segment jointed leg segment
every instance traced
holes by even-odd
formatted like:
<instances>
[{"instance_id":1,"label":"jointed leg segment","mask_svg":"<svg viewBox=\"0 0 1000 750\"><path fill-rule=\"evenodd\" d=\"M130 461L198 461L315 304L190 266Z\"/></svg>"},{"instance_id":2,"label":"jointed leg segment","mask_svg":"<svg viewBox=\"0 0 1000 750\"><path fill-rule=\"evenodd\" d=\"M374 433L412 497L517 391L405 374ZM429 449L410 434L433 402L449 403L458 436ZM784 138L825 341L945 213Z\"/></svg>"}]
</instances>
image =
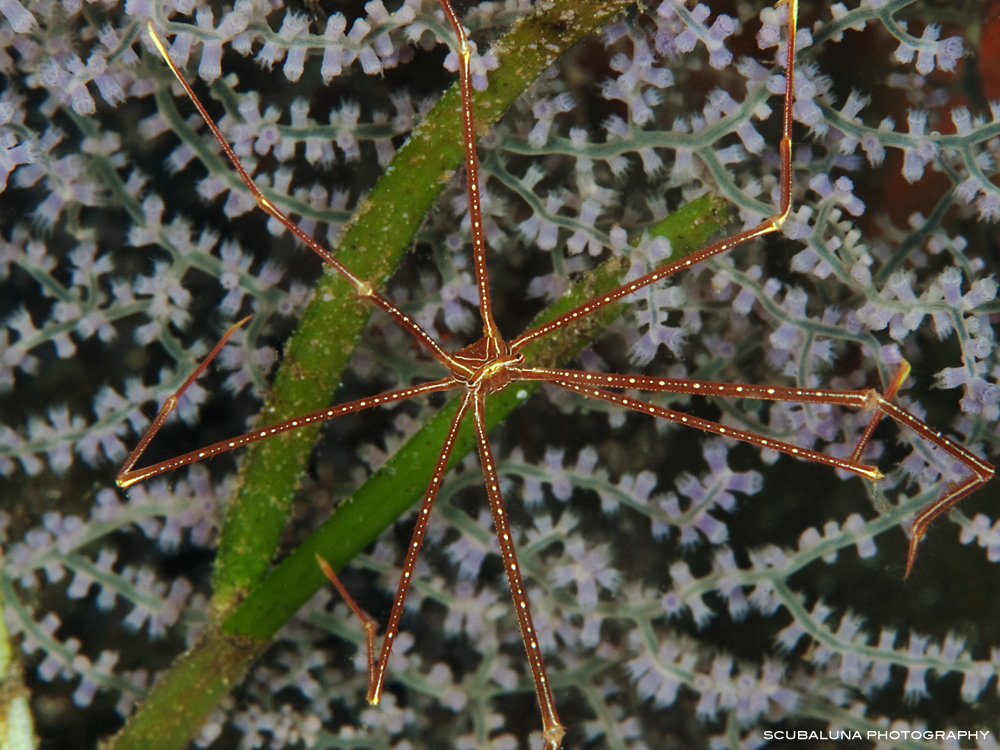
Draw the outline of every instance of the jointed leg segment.
<instances>
[{"instance_id":1,"label":"jointed leg segment","mask_svg":"<svg viewBox=\"0 0 1000 750\"><path fill-rule=\"evenodd\" d=\"M324 574L331 580L361 621L365 630L369 681L367 699L373 705L379 703L386 666L394 644L412 576L427 527L431 510L441 485L459 428L470 407L471 399L467 393L453 419L418 514L417 520L407 552L389 620L377 662L375 658L375 624L358 606L344 588L335 573L322 557L317 556Z\"/></svg>"},{"instance_id":2,"label":"jointed leg segment","mask_svg":"<svg viewBox=\"0 0 1000 750\"><path fill-rule=\"evenodd\" d=\"M140 457L173 409L183 393L217 353L232 332L232 327L195 372L167 401L116 477L118 487L124 488L166 472L221 454L269 437L348 414L387 404L406 400L415 396L454 389L456 385L452 378L446 378L354 400L252 431L243 435L219 442L160 463L136 471L131 468Z\"/></svg>"},{"instance_id":3,"label":"jointed leg segment","mask_svg":"<svg viewBox=\"0 0 1000 750\"><path fill-rule=\"evenodd\" d=\"M883 395L874 389L850 391L683 380L660 377L539 368L519 368L519 378L546 380L565 389L718 435L742 441L850 472L872 481L882 479L881 471L860 461L878 423L887 416L954 458L969 470L971 474L958 483L949 482L941 497L918 513L909 527L910 541L904 578L910 574L915 560L917 548L931 522L992 478L995 470L993 466L892 402L910 371L910 364L903 361ZM874 412L850 458L842 459L772 439L756 433L729 427L605 390L612 388L734 398L748 398L796 403L816 403L858 408Z\"/></svg>"},{"instance_id":4,"label":"jointed leg segment","mask_svg":"<svg viewBox=\"0 0 1000 750\"><path fill-rule=\"evenodd\" d=\"M179 82L218 142L260 208L278 221L313 252L349 282L359 296L369 300L388 314L402 326L441 363L452 371L462 370L463 366L455 361L432 337L411 318L397 308L389 299L373 288L369 282L358 277L337 260L335 256L306 233L266 197L248 173L184 76L171 59L153 24L149 21L147 28L149 36L162 58Z\"/></svg>"}]
</instances>

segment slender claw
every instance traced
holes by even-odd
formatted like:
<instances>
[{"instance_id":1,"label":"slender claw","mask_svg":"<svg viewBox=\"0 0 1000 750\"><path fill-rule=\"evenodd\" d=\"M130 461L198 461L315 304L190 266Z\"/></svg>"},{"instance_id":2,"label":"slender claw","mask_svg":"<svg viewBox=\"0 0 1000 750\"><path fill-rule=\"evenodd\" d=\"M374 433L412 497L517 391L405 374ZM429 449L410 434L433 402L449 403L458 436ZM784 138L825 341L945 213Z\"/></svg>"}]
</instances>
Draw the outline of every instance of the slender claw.
<instances>
[{"instance_id":1,"label":"slender claw","mask_svg":"<svg viewBox=\"0 0 1000 750\"><path fill-rule=\"evenodd\" d=\"M903 579L908 578L913 568L917 552L917 548L925 533L925 529L920 529L916 528L916 523L910 528L910 541L907 556L907 561Z\"/></svg>"},{"instance_id":2,"label":"slender claw","mask_svg":"<svg viewBox=\"0 0 1000 750\"><path fill-rule=\"evenodd\" d=\"M317 553L316 558L318 564L324 574L334 585L339 587L339 581L329 564L322 556Z\"/></svg>"}]
</instances>

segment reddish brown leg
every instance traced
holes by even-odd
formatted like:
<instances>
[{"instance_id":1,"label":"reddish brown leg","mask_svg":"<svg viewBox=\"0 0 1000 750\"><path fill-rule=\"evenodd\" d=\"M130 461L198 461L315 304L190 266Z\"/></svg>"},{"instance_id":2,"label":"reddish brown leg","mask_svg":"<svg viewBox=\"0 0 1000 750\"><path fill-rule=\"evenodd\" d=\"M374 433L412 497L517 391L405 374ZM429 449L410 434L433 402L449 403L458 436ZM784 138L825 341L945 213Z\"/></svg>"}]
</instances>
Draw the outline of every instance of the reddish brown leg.
<instances>
[{"instance_id":1,"label":"reddish brown leg","mask_svg":"<svg viewBox=\"0 0 1000 750\"><path fill-rule=\"evenodd\" d=\"M990 480L994 476L995 467L972 453L962 445L955 443L908 412L880 397L877 408L899 424L910 429L963 464L970 469L972 475L957 483L948 482L942 496L919 512L911 523L909 531L910 540L904 577L908 576L912 570L918 545L926 533L928 526L938 517L946 512L962 499Z\"/></svg>"},{"instance_id":2,"label":"reddish brown leg","mask_svg":"<svg viewBox=\"0 0 1000 750\"><path fill-rule=\"evenodd\" d=\"M361 622L365 632L368 676L369 686L369 694L375 681L376 665L374 654L375 650L375 638L377 625L357 604L344 587L328 562L317 553L316 559L325 576L330 580ZM377 695L375 700L369 702L378 703Z\"/></svg>"},{"instance_id":3,"label":"reddish brown leg","mask_svg":"<svg viewBox=\"0 0 1000 750\"><path fill-rule=\"evenodd\" d=\"M150 37L162 58L171 70L202 117L260 208L276 219L298 239L348 281L360 297L367 299L382 309L406 330L440 362L453 372L462 372L466 375L471 375L471 371L453 359L428 333L365 280L358 277L336 259L336 257L307 234L267 198L249 175L186 79L170 58L152 23L148 22L146 27Z\"/></svg>"},{"instance_id":4,"label":"reddish brown leg","mask_svg":"<svg viewBox=\"0 0 1000 750\"><path fill-rule=\"evenodd\" d=\"M119 487L126 487L141 479L132 477L139 472L130 471L176 406L181 396L196 380L218 354L232 335L251 318L248 316L231 325L209 353L174 393L169 396L161 407L157 415L135 448L130 454L116 477L116 482Z\"/></svg>"},{"instance_id":5,"label":"reddish brown leg","mask_svg":"<svg viewBox=\"0 0 1000 750\"><path fill-rule=\"evenodd\" d=\"M480 392L477 396L474 415L478 448L482 470L498 541L501 549L503 561L531 671L542 715L543 729L542 735L546 743L545 750L557 750L566 731L557 715L554 699L532 619L529 602L524 588L511 533L499 485L499 481L485 425L485 394Z\"/></svg>"},{"instance_id":6,"label":"reddish brown leg","mask_svg":"<svg viewBox=\"0 0 1000 750\"><path fill-rule=\"evenodd\" d=\"M712 421L696 417L598 388L563 380L554 380L553 383L567 390L609 402L645 414L662 418L707 432L753 444L817 463L848 471L872 481L876 481L884 477L878 469L852 460L838 458L780 441L748 431L724 426ZM773 400L791 400L774 396ZM705 383L710 386L723 384ZM813 399L809 399L815 402L828 403Z\"/></svg>"},{"instance_id":7,"label":"reddish brown leg","mask_svg":"<svg viewBox=\"0 0 1000 750\"><path fill-rule=\"evenodd\" d=\"M883 395L873 389L862 391L840 391L671 379L651 376L625 375L539 368L516 368L511 375L518 379L542 379L569 390L722 436L732 438L851 472L873 481L883 478L878 469L862 463L860 458L879 422L886 416L948 454L969 469L971 475L957 483L949 482L941 497L918 513L909 527L910 541L904 578L912 571L917 548L931 522L993 477L995 468L963 446L954 442L916 417L891 402L910 372L910 365L904 361ZM841 459L789 444L751 432L729 427L607 391L597 386L734 398L751 398L798 403L818 403L853 407L875 411L850 459Z\"/></svg>"},{"instance_id":8,"label":"reddish brown leg","mask_svg":"<svg viewBox=\"0 0 1000 750\"><path fill-rule=\"evenodd\" d=\"M667 263L640 277L581 304L551 321L522 333L509 345L516 351L533 339L546 335L579 319L584 318L595 310L622 299L648 285L660 281L686 269L694 267L714 256L739 246L755 238L781 230L791 212L792 163L791 158L791 139L793 116L795 38L796 34L798 0L779 0L778 5L784 2L788 5L787 38L785 75L786 81L783 111L783 133L779 148L781 159L781 172L780 176L781 200L778 215L766 219L756 226L729 237L671 263Z\"/></svg>"},{"instance_id":9,"label":"reddish brown leg","mask_svg":"<svg viewBox=\"0 0 1000 750\"><path fill-rule=\"evenodd\" d=\"M890 403L910 372L910 364L904 360L885 393L878 396L874 414L852 456L855 461L859 459L876 427L884 416L889 416L901 425L909 428L962 463L971 471L971 475L957 483L949 481L942 496L919 512L909 527L909 544L904 578L909 576L913 568L918 546L931 522L951 508L962 499L990 480L994 473L994 467L981 459L963 446L954 443L940 432L934 430L905 410Z\"/></svg>"},{"instance_id":10,"label":"reddish brown leg","mask_svg":"<svg viewBox=\"0 0 1000 750\"><path fill-rule=\"evenodd\" d=\"M119 487L124 488L171 470L215 456L263 439L311 424L335 418L342 415L408 399L418 395L455 389L456 382L450 377L355 400L317 411L216 443L160 463L138 470L129 470L142 454L168 414L167 405L172 409L180 395L200 373L225 341L225 337L200 366L168 400L155 421L143 437L126 464L116 477L116 483Z\"/></svg>"},{"instance_id":11,"label":"reddish brown leg","mask_svg":"<svg viewBox=\"0 0 1000 750\"><path fill-rule=\"evenodd\" d=\"M441 485L458 431L472 401L472 395L467 393L454 417L439 456L422 504L418 513L416 525L407 552L385 635L377 663L374 654L375 623L360 609L341 584L332 569L322 558L318 558L324 573L334 584L361 621L365 630L368 656L368 687L367 700L374 705L379 703L387 663L394 644L413 573L426 530L431 510Z\"/></svg>"}]
</instances>

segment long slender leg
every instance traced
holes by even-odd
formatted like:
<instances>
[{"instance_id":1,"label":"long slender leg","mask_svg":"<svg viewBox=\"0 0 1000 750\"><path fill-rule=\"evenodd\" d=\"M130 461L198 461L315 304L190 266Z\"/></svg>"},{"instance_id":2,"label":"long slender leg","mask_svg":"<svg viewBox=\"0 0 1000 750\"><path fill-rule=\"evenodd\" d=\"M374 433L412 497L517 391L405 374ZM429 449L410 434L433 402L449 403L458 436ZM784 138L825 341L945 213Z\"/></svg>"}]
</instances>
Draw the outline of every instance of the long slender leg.
<instances>
[{"instance_id":1,"label":"long slender leg","mask_svg":"<svg viewBox=\"0 0 1000 750\"><path fill-rule=\"evenodd\" d=\"M949 481L941 497L920 511L912 521L909 530L910 540L904 577L908 577L913 567L918 546L933 521L992 478L996 469L993 465L981 459L965 447L954 442L905 410L892 403L892 400L910 372L910 364L904 360L884 394L876 397L875 412L851 458L858 461L876 427L884 416L888 416L902 426L908 428L970 469L970 475L957 484Z\"/></svg>"},{"instance_id":2,"label":"long slender leg","mask_svg":"<svg viewBox=\"0 0 1000 750\"><path fill-rule=\"evenodd\" d=\"M152 23L147 22L147 31L154 45L208 126L238 174L249 190L260 208L276 219L325 262L339 272L351 285L359 296L370 300L388 314L428 350L435 358L454 372L463 372L467 375L471 374L470 370L453 359L427 332L366 281L358 277L338 261L336 257L303 231L265 196L246 171L221 132L181 72L170 58Z\"/></svg>"},{"instance_id":3,"label":"long slender leg","mask_svg":"<svg viewBox=\"0 0 1000 750\"><path fill-rule=\"evenodd\" d=\"M880 397L878 409L901 425L908 428L946 452L971 470L971 475L958 483L948 482L942 496L919 512L911 523L909 531L910 537L906 569L904 577L909 575L914 564L917 548L926 533L928 526L938 517L946 512L962 499L990 480L994 474L994 466L976 456L964 447L952 441L903 409Z\"/></svg>"},{"instance_id":4,"label":"long slender leg","mask_svg":"<svg viewBox=\"0 0 1000 750\"><path fill-rule=\"evenodd\" d=\"M533 623L529 604L518 564L512 536L499 486L499 481L485 425L485 394L477 393L474 413L478 451L498 541L501 549L505 570L512 595L514 606L526 651L542 715L545 750L558 750L566 730L559 720L550 684Z\"/></svg>"},{"instance_id":5,"label":"long slender leg","mask_svg":"<svg viewBox=\"0 0 1000 750\"><path fill-rule=\"evenodd\" d=\"M909 530L910 539L905 577L911 572L919 544L932 522L993 477L996 468L963 446L956 443L891 401L910 371L909 364L904 361L883 395L872 389L861 391L842 391L791 387L720 383L712 381L679 380L652 376L625 375L542 368L517 368L513 373L516 378L546 380L567 389L624 406L634 410L813 461L849 471L872 480L881 479L880 471L861 463L860 458L877 424L886 416L948 454L969 469L971 475L956 483L949 481L941 497L919 512L911 523ZM742 430L729 427L603 390L597 386L712 396L759 399L800 403L818 403L855 407L875 411L850 459L840 459Z\"/></svg>"},{"instance_id":6,"label":"long slender leg","mask_svg":"<svg viewBox=\"0 0 1000 750\"><path fill-rule=\"evenodd\" d=\"M529 341L549 333L589 314L599 308L617 301L648 285L668 277L682 270L696 266L709 258L738 246L752 239L780 230L791 213L791 187L792 175L791 152L792 112L794 89L794 63L798 0L785 0L788 7L787 32L786 77L783 112L783 133L779 148L781 156L781 200L778 213L752 228L715 243L682 259L669 263L578 306L551 321L523 333L511 343L511 348L517 350Z\"/></svg>"},{"instance_id":7,"label":"long slender leg","mask_svg":"<svg viewBox=\"0 0 1000 750\"><path fill-rule=\"evenodd\" d=\"M499 354L504 345L501 335L492 315L485 256L486 247L482 221L481 203L479 179L480 175L473 110L471 76L471 48L466 34L449 0L440 0L440 4L457 38L456 54L459 58L459 82L462 100L463 128L462 136L466 155L467 190L469 205L473 253L480 312L484 329L484 336L491 354Z\"/></svg>"},{"instance_id":8,"label":"long slender leg","mask_svg":"<svg viewBox=\"0 0 1000 750\"><path fill-rule=\"evenodd\" d=\"M179 468L260 440L314 423L335 418L342 415L408 399L418 395L454 389L458 385L452 377L442 379L358 399L304 415L201 448L160 463L138 470L129 470L142 454L170 411L165 405L116 478L116 484L122 489L165 472ZM174 404L195 375L202 370L207 360L167 402ZM224 340L216 347L221 347Z\"/></svg>"},{"instance_id":9,"label":"long slender leg","mask_svg":"<svg viewBox=\"0 0 1000 750\"><path fill-rule=\"evenodd\" d=\"M174 410L181 396L196 380L222 349L231 336L251 318L245 317L230 326L210 352L174 393L167 398L153 421L129 456L116 477L116 481L119 487L126 487L140 479L131 479L131 475L135 473L130 471L134 465L144 452L167 418Z\"/></svg>"},{"instance_id":10,"label":"long slender leg","mask_svg":"<svg viewBox=\"0 0 1000 750\"><path fill-rule=\"evenodd\" d=\"M680 379L674 379L665 377L607 373L552 368L523 367L512 370L512 378L531 380L562 380L573 384L708 396L831 404L869 409L876 408L873 399L878 393L872 390L841 391L818 388L813 389L783 386L773 386Z\"/></svg>"},{"instance_id":11,"label":"long slender leg","mask_svg":"<svg viewBox=\"0 0 1000 750\"><path fill-rule=\"evenodd\" d=\"M354 601L340 582L333 570L322 558L318 558L324 573L333 583L363 624L366 634L368 673L368 687L367 700L374 705L379 703L387 663L392 651L415 566L427 527L431 510L441 485L459 428L474 398L471 393L467 392L452 422L439 456L418 515L417 520L407 552L385 635L377 662L374 655L375 624Z\"/></svg>"},{"instance_id":12,"label":"long slender leg","mask_svg":"<svg viewBox=\"0 0 1000 750\"><path fill-rule=\"evenodd\" d=\"M588 385L583 385L565 380L554 379L549 381L569 391L600 399L648 415L662 418L724 437L728 437L850 472L875 482L883 477L879 469L848 459L842 459L780 441L748 431L721 425L715 422L672 410Z\"/></svg>"},{"instance_id":13,"label":"long slender leg","mask_svg":"<svg viewBox=\"0 0 1000 750\"><path fill-rule=\"evenodd\" d=\"M377 625L373 619L369 617L350 595L326 560L317 553L316 559L323 573L332 583L361 622L365 632L366 644L366 654L369 690L375 679L376 664L374 655L375 651L375 638Z\"/></svg>"}]
</instances>

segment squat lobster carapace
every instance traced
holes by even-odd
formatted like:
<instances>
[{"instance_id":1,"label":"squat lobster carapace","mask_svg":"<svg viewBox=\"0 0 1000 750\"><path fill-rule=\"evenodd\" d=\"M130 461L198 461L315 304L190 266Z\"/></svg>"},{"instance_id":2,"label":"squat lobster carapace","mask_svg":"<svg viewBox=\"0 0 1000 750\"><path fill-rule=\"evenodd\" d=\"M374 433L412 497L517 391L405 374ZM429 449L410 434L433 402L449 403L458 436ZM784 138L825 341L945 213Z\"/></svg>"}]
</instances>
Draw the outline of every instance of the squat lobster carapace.
<instances>
[{"instance_id":1,"label":"squat lobster carapace","mask_svg":"<svg viewBox=\"0 0 1000 750\"><path fill-rule=\"evenodd\" d=\"M380 654L375 654L375 623L361 610L322 558L318 563L363 623L366 634L369 702L378 703L388 663L432 507L445 474L456 437L465 418L472 420L483 476L505 570L542 715L542 733L548 750L559 748L566 730L560 720L514 546L486 424L486 399L517 381L544 381L559 388L631 410L845 471L874 482L883 478L878 468L865 463L862 456L878 423L886 416L961 463L970 472L963 480L948 485L941 496L918 514L911 525L906 575L912 570L917 548L931 522L992 477L993 467L892 402L910 369L904 361L885 392L739 384L533 366L524 356L525 345L584 320L595 312L653 284L754 239L781 230L792 212L792 112L797 2L789 0L786 27L786 62L781 143L780 204L775 214L752 227L622 284L508 341L504 339L494 319L488 279L471 85L471 45L449 0L439 0L456 40L462 105L462 142L464 146L476 290L483 338L457 352L448 352L417 322L311 238L261 193L168 55L151 25L150 36L208 125L261 208L279 222L348 281L356 294L370 301L409 333L447 372L443 377L333 406L223 441L144 469L132 468L185 391L243 322L235 323L200 365L166 403L117 476L118 486L125 487L165 472L303 426L425 394L457 390L460 402L433 470L407 552ZM625 391L684 394L849 407L873 413L851 456L838 457L636 399Z\"/></svg>"}]
</instances>

